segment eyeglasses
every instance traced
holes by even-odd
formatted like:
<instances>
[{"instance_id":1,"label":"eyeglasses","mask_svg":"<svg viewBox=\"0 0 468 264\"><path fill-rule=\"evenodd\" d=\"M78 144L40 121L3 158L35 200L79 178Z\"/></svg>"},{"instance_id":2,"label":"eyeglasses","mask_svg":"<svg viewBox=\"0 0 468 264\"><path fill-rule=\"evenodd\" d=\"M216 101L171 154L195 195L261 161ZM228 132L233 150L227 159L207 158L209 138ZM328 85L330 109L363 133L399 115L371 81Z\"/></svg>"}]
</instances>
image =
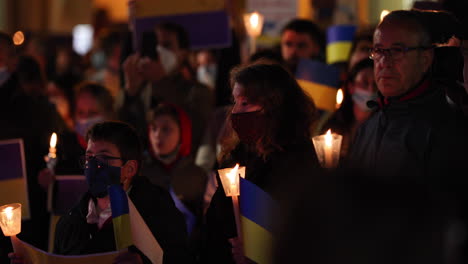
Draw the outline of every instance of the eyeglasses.
<instances>
[{"instance_id":1,"label":"eyeglasses","mask_svg":"<svg viewBox=\"0 0 468 264\"><path fill-rule=\"evenodd\" d=\"M109 161L114 160L120 160L124 161L124 159L120 157L116 157L105 155L97 155L93 156L89 155L85 155L81 156L79 161L82 168L85 169L88 162L94 159L97 161L98 165L103 166L109 166Z\"/></svg>"},{"instance_id":2,"label":"eyeglasses","mask_svg":"<svg viewBox=\"0 0 468 264\"><path fill-rule=\"evenodd\" d=\"M369 58L373 60L381 60L385 54L385 56L390 56L392 59L397 60L402 59L407 52L415 50L425 50L433 48L431 47L418 46L416 47L394 47L386 49L380 48L372 48L368 50L370 54Z\"/></svg>"}]
</instances>

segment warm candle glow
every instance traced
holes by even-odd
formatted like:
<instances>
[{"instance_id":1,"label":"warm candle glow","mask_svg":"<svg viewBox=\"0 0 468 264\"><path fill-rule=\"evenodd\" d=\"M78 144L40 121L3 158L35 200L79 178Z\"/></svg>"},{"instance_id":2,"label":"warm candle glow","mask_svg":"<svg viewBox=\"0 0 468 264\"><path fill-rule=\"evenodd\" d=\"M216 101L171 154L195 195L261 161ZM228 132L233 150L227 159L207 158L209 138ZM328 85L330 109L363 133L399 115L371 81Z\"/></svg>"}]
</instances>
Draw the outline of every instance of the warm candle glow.
<instances>
[{"instance_id":1,"label":"warm candle glow","mask_svg":"<svg viewBox=\"0 0 468 264\"><path fill-rule=\"evenodd\" d=\"M250 24L253 28L257 28L259 24L259 16L257 12L254 12L250 17L249 22L250 20Z\"/></svg>"},{"instance_id":2,"label":"warm candle glow","mask_svg":"<svg viewBox=\"0 0 468 264\"><path fill-rule=\"evenodd\" d=\"M239 189L239 176L245 173L245 167L241 167L237 164L232 168L227 168L218 170L222 185L225 192L226 196L238 196L240 192Z\"/></svg>"},{"instance_id":3,"label":"warm candle glow","mask_svg":"<svg viewBox=\"0 0 468 264\"><path fill-rule=\"evenodd\" d=\"M344 98L343 91L340 87L340 89L338 89L336 96L336 108L339 108Z\"/></svg>"},{"instance_id":4,"label":"warm candle glow","mask_svg":"<svg viewBox=\"0 0 468 264\"><path fill-rule=\"evenodd\" d=\"M385 16L391 12L387 10L382 10L381 14L380 15L380 21L382 21Z\"/></svg>"},{"instance_id":5,"label":"warm candle glow","mask_svg":"<svg viewBox=\"0 0 468 264\"><path fill-rule=\"evenodd\" d=\"M330 129L326 132L325 137L325 145L326 147L330 147L331 149L332 145L332 142L333 140L331 132L331 129Z\"/></svg>"},{"instance_id":6,"label":"warm candle glow","mask_svg":"<svg viewBox=\"0 0 468 264\"><path fill-rule=\"evenodd\" d=\"M13 236L18 234L21 230L21 204L17 203L15 203L6 205L0 207L0 226L5 236Z\"/></svg>"},{"instance_id":7,"label":"warm candle glow","mask_svg":"<svg viewBox=\"0 0 468 264\"><path fill-rule=\"evenodd\" d=\"M13 207L10 206L6 208L5 207L4 211L6 215L7 219L7 220L11 221L13 214L12 209L13 211Z\"/></svg>"},{"instance_id":8,"label":"warm candle glow","mask_svg":"<svg viewBox=\"0 0 468 264\"><path fill-rule=\"evenodd\" d=\"M236 182L236 178L238 173L237 173L239 168L239 164L235 164L237 165L226 174L226 175L228 178L230 182L231 186L235 188Z\"/></svg>"},{"instance_id":9,"label":"warm candle glow","mask_svg":"<svg viewBox=\"0 0 468 264\"><path fill-rule=\"evenodd\" d=\"M50 146L51 148L55 148L56 147L57 139L57 134L54 132L51 137L50 142Z\"/></svg>"},{"instance_id":10,"label":"warm candle glow","mask_svg":"<svg viewBox=\"0 0 468 264\"><path fill-rule=\"evenodd\" d=\"M261 14L257 12L252 12L254 13L245 14L244 17L244 24L246 28L248 35L252 37L258 37L261 33L263 25L264 18Z\"/></svg>"},{"instance_id":11,"label":"warm candle glow","mask_svg":"<svg viewBox=\"0 0 468 264\"><path fill-rule=\"evenodd\" d=\"M19 31L15 32L12 38L15 45L19 46L20 45L24 43L25 39L24 33L22 31Z\"/></svg>"}]
</instances>

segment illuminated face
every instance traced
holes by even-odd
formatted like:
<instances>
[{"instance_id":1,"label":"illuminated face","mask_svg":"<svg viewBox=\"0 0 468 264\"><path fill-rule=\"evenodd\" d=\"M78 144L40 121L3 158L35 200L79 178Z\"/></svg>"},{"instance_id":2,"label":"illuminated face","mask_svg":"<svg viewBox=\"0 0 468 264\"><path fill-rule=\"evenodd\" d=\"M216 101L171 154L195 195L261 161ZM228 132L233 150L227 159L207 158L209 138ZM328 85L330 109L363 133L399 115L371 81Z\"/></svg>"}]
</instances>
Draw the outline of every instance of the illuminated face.
<instances>
[{"instance_id":1,"label":"illuminated face","mask_svg":"<svg viewBox=\"0 0 468 264\"><path fill-rule=\"evenodd\" d=\"M286 63L290 66L295 67L301 58L311 58L318 55L320 51L319 45L306 33L301 33L291 30L285 30L281 37L281 48L282 56Z\"/></svg>"},{"instance_id":2,"label":"illuminated face","mask_svg":"<svg viewBox=\"0 0 468 264\"><path fill-rule=\"evenodd\" d=\"M379 91L385 96L396 96L401 95L416 85L422 79L424 74L428 69L432 62L432 50L413 49L406 52L401 57L397 59L387 52L386 54L379 59L375 59L374 74ZM407 29L408 25L396 22L394 23L383 23L377 28L374 34L374 48L388 49L393 48L408 48L421 46L421 38L419 34Z\"/></svg>"},{"instance_id":3,"label":"illuminated face","mask_svg":"<svg viewBox=\"0 0 468 264\"><path fill-rule=\"evenodd\" d=\"M234 105L232 109L232 114L238 113L251 112L258 111L262 109L261 105L250 102L247 97L243 95L244 88L241 84L237 83L235 83L233 89L232 94L234 101Z\"/></svg>"},{"instance_id":4,"label":"illuminated face","mask_svg":"<svg viewBox=\"0 0 468 264\"><path fill-rule=\"evenodd\" d=\"M157 116L150 126L150 137L149 137L152 148L156 155L161 156L170 154L174 152L179 144L181 136L180 126L177 122L172 116L168 115L161 115Z\"/></svg>"}]
</instances>

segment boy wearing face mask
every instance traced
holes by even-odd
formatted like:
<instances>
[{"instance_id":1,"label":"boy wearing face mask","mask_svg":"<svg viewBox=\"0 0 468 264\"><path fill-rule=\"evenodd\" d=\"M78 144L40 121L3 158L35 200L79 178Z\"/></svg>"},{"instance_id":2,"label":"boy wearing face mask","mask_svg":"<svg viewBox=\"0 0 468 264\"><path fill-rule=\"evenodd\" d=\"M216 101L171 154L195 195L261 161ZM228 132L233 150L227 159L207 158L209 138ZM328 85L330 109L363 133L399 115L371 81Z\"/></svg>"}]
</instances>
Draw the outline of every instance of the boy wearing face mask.
<instances>
[{"instance_id":1,"label":"boy wearing face mask","mask_svg":"<svg viewBox=\"0 0 468 264\"><path fill-rule=\"evenodd\" d=\"M144 177L139 175L142 162L142 148L137 134L128 124L121 122L102 122L94 125L87 133L87 145L86 154L84 158L85 174L89 188L80 201L70 212L62 217L57 224L54 248L54 253L68 255L90 254L115 250L115 244L112 223L112 215L107 188L113 184L120 184L127 193L164 252L163 257L163 263L191 263L187 247L187 236L183 217L175 206L168 192L161 188L153 185ZM134 256L135 263L149 263L145 256L141 254Z\"/></svg>"}]
</instances>

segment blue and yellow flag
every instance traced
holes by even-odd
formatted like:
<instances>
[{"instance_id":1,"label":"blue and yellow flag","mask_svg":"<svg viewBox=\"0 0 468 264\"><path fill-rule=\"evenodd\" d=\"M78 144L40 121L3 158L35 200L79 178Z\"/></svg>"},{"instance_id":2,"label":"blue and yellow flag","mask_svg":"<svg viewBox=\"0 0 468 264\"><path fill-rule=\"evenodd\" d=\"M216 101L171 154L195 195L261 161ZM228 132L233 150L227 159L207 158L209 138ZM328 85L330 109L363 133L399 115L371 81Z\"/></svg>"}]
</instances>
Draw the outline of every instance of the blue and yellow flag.
<instances>
[{"instance_id":1,"label":"blue and yellow flag","mask_svg":"<svg viewBox=\"0 0 468 264\"><path fill-rule=\"evenodd\" d=\"M271 263L271 258L273 238L272 233L272 215L276 205L276 201L274 201L270 195L254 184L247 180L240 178L240 209L244 251L245 256L258 264Z\"/></svg>"},{"instance_id":2,"label":"blue and yellow flag","mask_svg":"<svg viewBox=\"0 0 468 264\"><path fill-rule=\"evenodd\" d=\"M133 244L132 234L130 222L128 197L125 192L119 184L115 184L108 187L108 189L111 205L113 225L115 241L116 245L116 249L119 250L127 248Z\"/></svg>"},{"instance_id":3,"label":"blue and yellow flag","mask_svg":"<svg viewBox=\"0 0 468 264\"><path fill-rule=\"evenodd\" d=\"M336 108L336 95L340 82L340 72L339 68L333 65L328 65L317 60L301 59L298 64L296 72L296 79L303 90L313 99L316 106L319 110L328 111L334 111Z\"/></svg>"},{"instance_id":4,"label":"blue and yellow flag","mask_svg":"<svg viewBox=\"0 0 468 264\"><path fill-rule=\"evenodd\" d=\"M327 31L327 36L326 59L327 63L331 64L339 62L347 62L350 56L350 52L356 29L356 26L352 25L336 25L328 28Z\"/></svg>"},{"instance_id":5,"label":"blue and yellow flag","mask_svg":"<svg viewBox=\"0 0 468 264\"><path fill-rule=\"evenodd\" d=\"M9 140L0 141L0 205L12 203L22 203L22 219L25 220L30 219L30 213L28 191L24 150L23 139L13 139Z\"/></svg>"}]
</instances>

